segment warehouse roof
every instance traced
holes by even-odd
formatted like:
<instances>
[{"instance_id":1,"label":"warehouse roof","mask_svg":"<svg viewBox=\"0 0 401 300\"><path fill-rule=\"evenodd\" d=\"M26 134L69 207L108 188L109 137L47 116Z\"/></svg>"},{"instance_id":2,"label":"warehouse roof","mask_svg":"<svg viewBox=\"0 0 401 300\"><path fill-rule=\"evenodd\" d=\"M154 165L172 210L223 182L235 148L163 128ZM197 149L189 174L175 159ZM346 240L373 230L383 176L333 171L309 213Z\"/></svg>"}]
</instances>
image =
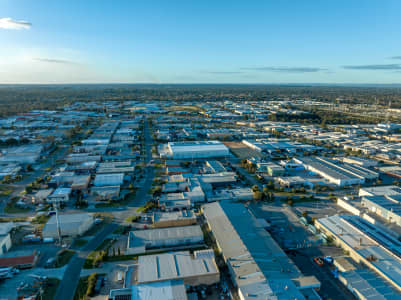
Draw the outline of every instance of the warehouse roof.
<instances>
[{"instance_id":1,"label":"warehouse roof","mask_svg":"<svg viewBox=\"0 0 401 300\"><path fill-rule=\"evenodd\" d=\"M364 299L369 300L383 300L387 299L389 300L394 299L392 300L400 299L401 297L400 293L397 291L383 279L374 273L366 269L356 269L358 270L353 270L342 273L339 275L344 278L349 286L354 290L356 290L359 294L363 295Z\"/></svg>"},{"instance_id":2,"label":"warehouse roof","mask_svg":"<svg viewBox=\"0 0 401 300\"><path fill-rule=\"evenodd\" d=\"M154 215L154 222L160 222L174 220L194 219L196 219L196 217L194 214L193 210L181 210L183 211L171 212L155 212Z\"/></svg>"},{"instance_id":3,"label":"warehouse roof","mask_svg":"<svg viewBox=\"0 0 401 300\"><path fill-rule=\"evenodd\" d=\"M94 181L94 185L108 185L106 184L110 183L110 185L115 185L116 182L120 182L118 183L122 184L124 179L124 174L122 173L115 173L111 174L97 174Z\"/></svg>"},{"instance_id":4,"label":"warehouse roof","mask_svg":"<svg viewBox=\"0 0 401 300\"><path fill-rule=\"evenodd\" d=\"M3 235L7 235L15 226L13 222L6 222L4 223L0 223L0 236Z\"/></svg>"},{"instance_id":5,"label":"warehouse roof","mask_svg":"<svg viewBox=\"0 0 401 300\"><path fill-rule=\"evenodd\" d=\"M80 224L86 220L90 219L94 219L92 215L87 213L75 213L73 214L59 214L58 216L60 224L69 224L73 223L76 224ZM53 215L48 221L45 225L52 225L57 223L56 215Z\"/></svg>"},{"instance_id":6,"label":"warehouse roof","mask_svg":"<svg viewBox=\"0 0 401 300\"><path fill-rule=\"evenodd\" d=\"M401 188L397 186L393 185L389 185L385 186L381 186L367 187L360 188L359 193L360 196L365 195L371 195L369 196L378 195L401 195Z\"/></svg>"},{"instance_id":7,"label":"warehouse roof","mask_svg":"<svg viewBox=\"0 0 401 300\"><path fill-rule=\"evenodd\" d=\"M147 242L151 241L170 240L187 238L196 237L203 237L203 233L199 225L195 225L191 226L174 227L155 229L137 230L129 232L128 244L128 248L136 247L145 245Z\"/></svg>"},{"instance_id":8,"label":"warehouse roof","mask_svg":"<svg viewBox=\"0 0 401 300\"><path fill-rule=\"evenodd\" d=\"M369 202L389 211L390 211L395 214L397 214L401 216L401 195L396 195L394 196L363 196L362 198L362 202Z\"/></svg>"},{"instance_id":9,"label":"warehouse roof","mask_svg":"<svg viewBox=\"0 0 401 300\"><path fill-rule=\"evenodd\" d=\"M320 171L325 173L329 176L333 178L344 180L357 178L357 176L340 168L334 164L329 163L323 159L315 157L316 158L308 157L304 157L295 159L296 161L300 161L304 164L319 170Z\"/></svg>"},{"instance_id":10,"label":"warehouse roof","mask_svg":"<svg viewBox=\"0 0 401 300\"><path fill-rule=\"evenodd\" d=\"M138 261L138 268L137 279L138 283L154 282L167 280L182 279L189 277L208 275L219 274L217 266L215 262L213 250L202 250L205 251L210 251L210 255L201 255L195 256L199 251L194 252L192 256L189 251L185 251L143 256L139 256Z\"/></svg>"},{"instance_id":11,"label":"warehouse roof","mask_svg":"<svg viewBox=\"0 0 401 300\"><path fill-rule=\"evenodd\" d=\"M235 275L233 279L241 290L243 295L247 295L245 299L270 299L281 298L283 294L290 298L305 299L291 279L303 276L300 272L264 228L260 226L257 220L248 210L243 204L234 202L225 201L223 202L206 204L203 208L205 216L228 264L230 264Z\"/></svg>"},{"instance_id":12,"label":"warehouse roof","mask_svg":"<svg viewBox=\"0 0 401 300\"><path fill-rule=\"evenodd\" d=\"M369 261L369 263L381 272L385 276L391 279L398 288L401 288L401 259L396 253L385 249L381 241L377 241L374 234L372 234L371 229L358 226L358 222L361 218L357 216L342 216L337 215L320 219L317 221L323 226L330 231L339 239L354 249L360 256ZM354 219L356 222L349 222L350 219ZM387 241L388 244L391 241ZM369 257L374 259L368 259Z\"/></svg>"},{"instance_id":13,"label":"warehouse roof","mask_svg":"<svg viewBox=\"0 0 401 300\"><path fill-rule=\"evenodd\" d=\"M194 141L192 142L169 142L168 145L173 152L182 152L180 151L188 152L207 151L224 150L228 151L228 148L222 143L218 141Z\"/></svg>"},{"instance_id":14,"label":"warehouse roof","mask_svg":"<svg viewBox=\"0 0 401 300\"><path fill-rule=\"evenodd\" d=\"M132 296L131 300L187 300L186 289L184 283L182 279L178 280L173 280L157 282L147 283L135 285L132 285Z\"/></svg>"}]
</instances>

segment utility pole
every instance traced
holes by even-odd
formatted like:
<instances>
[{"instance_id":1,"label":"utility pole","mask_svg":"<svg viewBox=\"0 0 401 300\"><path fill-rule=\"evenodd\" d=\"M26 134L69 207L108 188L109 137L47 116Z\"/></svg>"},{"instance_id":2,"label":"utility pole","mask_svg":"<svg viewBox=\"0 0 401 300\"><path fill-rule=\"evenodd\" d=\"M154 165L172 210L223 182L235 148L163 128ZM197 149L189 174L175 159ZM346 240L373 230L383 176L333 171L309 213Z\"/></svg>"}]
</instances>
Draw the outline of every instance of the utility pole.
<instances>
[{"instance_id":1,"label":"utility pole","mask_svg":"<svg viewBox=\"0 0 401 300\"><path fill-rule=\"evenodd\" d=\"M58 201L54 202L54 206L56 214L56 220L57 232L58 236L59 244L62 245L62 241L61 232L60 224L58 212L58 207L60 204L61 203L57 200Z\"/></svg>"}]
</instances>

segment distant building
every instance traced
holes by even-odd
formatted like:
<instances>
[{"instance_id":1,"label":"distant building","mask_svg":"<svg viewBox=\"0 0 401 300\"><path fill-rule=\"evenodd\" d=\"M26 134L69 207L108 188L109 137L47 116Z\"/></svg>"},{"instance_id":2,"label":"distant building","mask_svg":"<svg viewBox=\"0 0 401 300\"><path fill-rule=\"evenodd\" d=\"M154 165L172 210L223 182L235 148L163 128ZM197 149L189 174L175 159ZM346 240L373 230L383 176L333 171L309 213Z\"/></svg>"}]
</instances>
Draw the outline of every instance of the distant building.
<instances>
[{"instance_id":1,"label":"distant building","mask_svg":"<svg viewBox=\"0 0 401 300\"><path fill-rule=\"evenodd\" d=\"M397 186L393 185L390 185L386 186L381 186L367 187L363 187L359 189L359 195L360 197L365 196L384 196L382 195L395 196L400 195L401 197L401 188Z\"/></svg>"},{"instance_id":2,"label":"distant building","mask_svg":"<svg viewBox=\"0 0 401 300\"><path fill-rule=\"evenodd\" d=\"M182 159L212 158L213 157L225 157L229 155L229 149L222 143L218 141L197 141L193 142L170 142L162 148L159 149L160 156L163 158Z\"/></svg>"},{"instance_id":3,"label":"distant building","mask_svg":"<svg viewBox=\"0 0 401 300\"><path fill-rule=\"evenodd\" d=\"M347 163L354 164L358 165L362 167L375 167L378 165L378 161L370 159L359 157L349 156L343 158L343 162Z\"/></svg>"},{"instance_id":4,"label":"distant building","mask_svg":"<svg viewBox=\"0 0 401 300\"><path fill-rule=\"evenodd\" d=\"M307 170L318 174L330 182L339 186L343 186L363 184L366 181L376 179L380 176L378 173L362 167L354 165L346 164L341 164L331 159L323 157L303 157L294 159L294 161L298 162L303 164Z\"/></svg>"},{"instance_id":5,"label":"distant building","mask_svg":"<svg viewBox=\"0 0 401 300\"><path fill-rule=\"evenodd\" d=\"M69 201L71 192L71 188L58 187L53 193L47 197L47 201L51 203L62 202L64 202L65 203Z\"/></svg>"},{"instance_id":6,"label":"distant building","mask_svg":"<svg viewBox=\"0 0 401 300\"><path fill-rule=\"evenodd\" d=\"M124 174L122 173L113 173L111 174L97 174L94 181L94 185L98 187L99 186L119 186L123 184L124 180Z\"/></svg>"}]
</instances>

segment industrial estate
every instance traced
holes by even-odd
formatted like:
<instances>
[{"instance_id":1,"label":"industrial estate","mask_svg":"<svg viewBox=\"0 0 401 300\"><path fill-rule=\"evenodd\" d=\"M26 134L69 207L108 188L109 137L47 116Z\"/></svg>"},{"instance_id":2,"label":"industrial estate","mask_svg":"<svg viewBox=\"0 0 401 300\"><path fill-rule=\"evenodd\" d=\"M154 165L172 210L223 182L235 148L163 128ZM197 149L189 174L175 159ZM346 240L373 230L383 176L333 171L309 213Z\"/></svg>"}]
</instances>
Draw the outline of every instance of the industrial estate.
<instances>
[{"instance_id":1,"label":"industrial estate","mask_svg":"<svg viewBox=\"0 0 401 300\"><path fill-rule=\"evenodd\" d=\"M401 299L401 137L400 110L377 103L359 107L364 112L357 116L344 99L334 101L294 96L254 99L252 95L215 97L205 92L200 99L118 99L85 101L73 100L48 109L35 109L1 118L0 189L0 299L36 299L81 300L85 299L146 300L238 299L243 300L300 299ZM345 120L324 119L326 114L342 114Z\"/></svg>"}]
</instances>

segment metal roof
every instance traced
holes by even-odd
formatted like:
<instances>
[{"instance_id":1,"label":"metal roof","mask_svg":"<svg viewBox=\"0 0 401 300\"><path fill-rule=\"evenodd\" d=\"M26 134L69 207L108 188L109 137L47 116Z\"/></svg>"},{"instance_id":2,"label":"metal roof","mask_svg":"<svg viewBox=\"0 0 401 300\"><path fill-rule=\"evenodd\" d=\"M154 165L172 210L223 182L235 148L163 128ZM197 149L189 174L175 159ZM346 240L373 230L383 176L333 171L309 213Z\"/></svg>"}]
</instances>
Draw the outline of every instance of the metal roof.
<instances>
[{"instance_id":1,"label":"metal roof","mask_svg":"<svg viewBox=\"0 0 401 300\"><path fill-rule=\"evenodd\" d=\"M170 281L154 282L150 283L134 285L132 287L132 300L187 300L186 289L183 280L172 280Z\"/></svg>"},{"instance_id":2,"label":"metal roof","mask_svg":"<svg viewBox=\"0 0 401 300\"><path fill-rule=\"evenodd\" d=\"M199 255L195 257L188 251L180 251L178 252L174 252L161 254L141 256L138 259L138 268L137 279L138 283L155 282L160 281L177 279L198 276L219 274L219 271L215 262L214 257Z\"/></svg>"},{"instance_id":3,"label":"metal roof","mask_svg":"<svg viewBox=\"0 0 401 300\"><path fill-rule=\"evenodd\" d=\"M166 228L162 228L141 230L132 231L129 233L128 244L128 248L133 247L137 247L145 244L150 241L158 241L167 240L182 239L194 237L201 237L203 240L203 233L199 225L191 225L193 226L170 227Z\"/></svg>"},{"instance_id":4,"label":"metal roof","mask_svg":"<svg viewBox=\"0 0 401 300\"><path fill-rule=\"evenodd\" d=\"M230 265L235 275L234 280L246 299L258 300L259 299L285 299L290 298L305 299L291 279L300 277L302 274L272 238L243 204L234 202L225 201L207 204L203 206L203 211L226 261Z\"/></svg>"}]
</instances>

